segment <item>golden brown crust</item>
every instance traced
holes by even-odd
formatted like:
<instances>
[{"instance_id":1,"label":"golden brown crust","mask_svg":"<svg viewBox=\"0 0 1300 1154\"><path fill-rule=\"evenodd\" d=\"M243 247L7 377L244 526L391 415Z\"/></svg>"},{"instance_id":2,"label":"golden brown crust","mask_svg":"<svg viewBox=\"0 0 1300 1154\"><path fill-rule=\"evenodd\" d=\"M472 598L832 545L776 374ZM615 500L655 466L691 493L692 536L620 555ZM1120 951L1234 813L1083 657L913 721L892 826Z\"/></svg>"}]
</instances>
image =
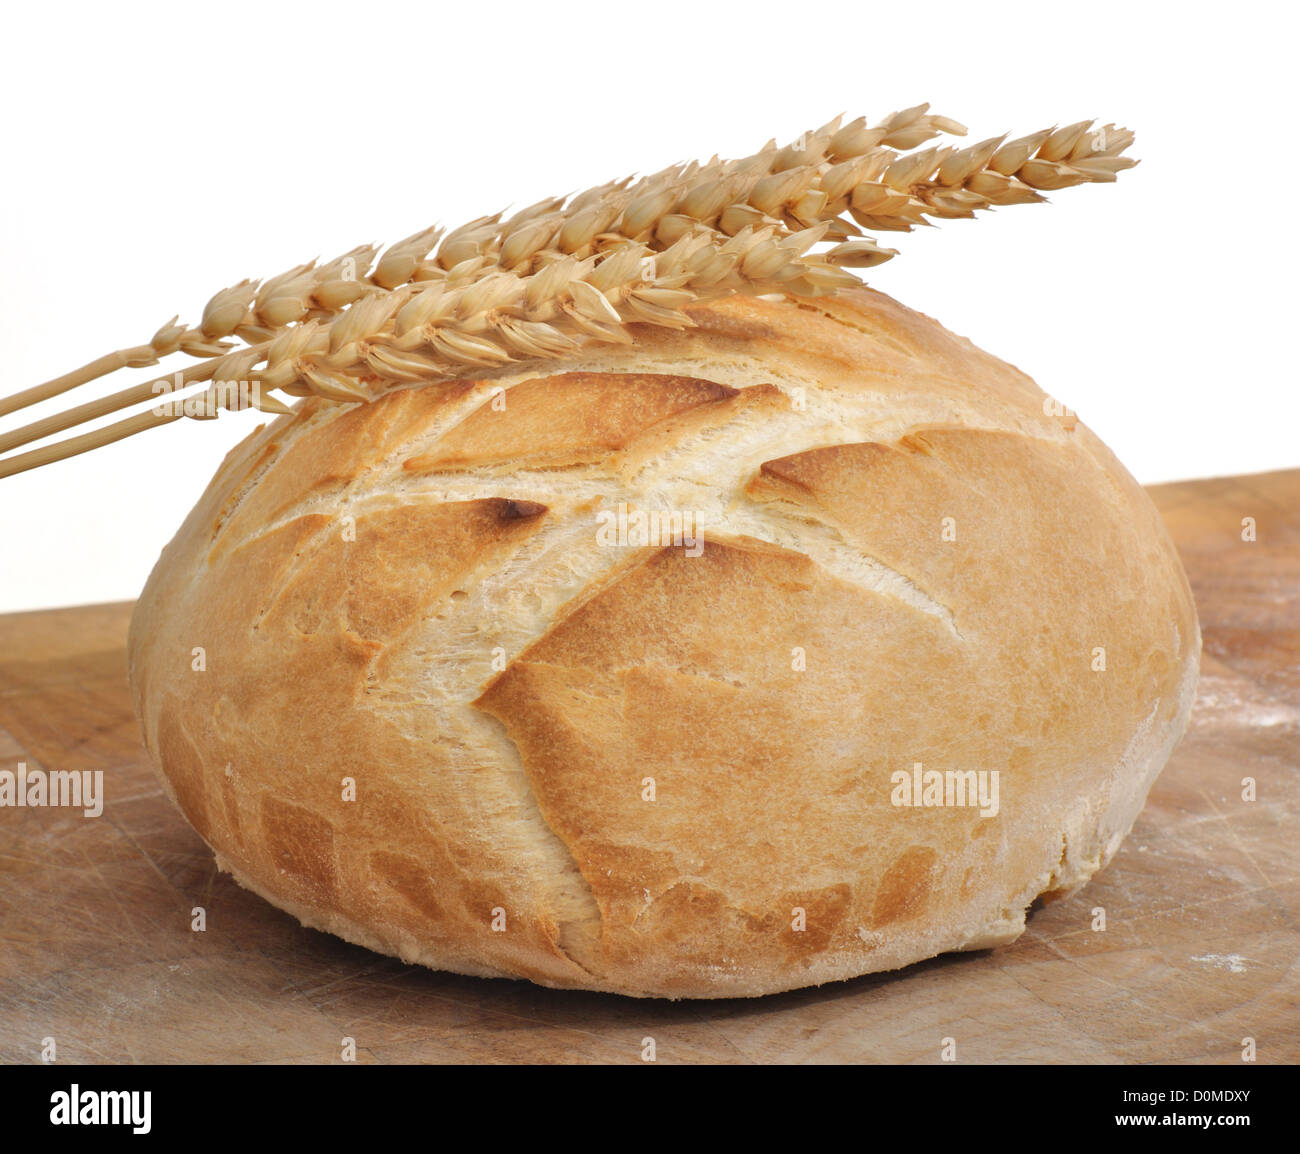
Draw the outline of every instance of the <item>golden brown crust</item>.
<instances>
[{"instance_id":1,"label":"golden brown crust","mask_svg":"<svg viewBox=\"0 0 1300 1154\"><path fill-rule=\"evenodd\" d=\"M696 407L732 396L737 391L708 381L672 375L638 374L563 373L522 382L511 389L507 406L504 391L441 436L429 452L406 458L402 468L414 472L487 470L496 466L510 469L547 467L556 468L599 462L664 421Z\"/></svg>"},{"instance_id":2,"label":"golden brown crust","mask_svg":"<svg viewBox=\"0 0 1300 1154\"><path fill-rule=\"evenodd\" d=\"M1195 614L1178 559L1148 498L1083 425L1054 416L1029 378L883 295L865 291L807 303L738 298L693 308L694 330L636 329L636 344L445 386L407 389L350 409L310 401L234 450L158 565L138 606L131 636L131 680L147 743L181 809L239 880L306 921L372 947L440 968L641 995L704 997L765 993L900 966L936 953L1012 940L1035 896L1072 890L1111 857L1186 721L1200 646ZM890 775L913 768L1000 771L1000 809L895 806ZM686 513L703 529L701 545L611 545L597 525L618 509Z\"/></svg>"}]
</instances>

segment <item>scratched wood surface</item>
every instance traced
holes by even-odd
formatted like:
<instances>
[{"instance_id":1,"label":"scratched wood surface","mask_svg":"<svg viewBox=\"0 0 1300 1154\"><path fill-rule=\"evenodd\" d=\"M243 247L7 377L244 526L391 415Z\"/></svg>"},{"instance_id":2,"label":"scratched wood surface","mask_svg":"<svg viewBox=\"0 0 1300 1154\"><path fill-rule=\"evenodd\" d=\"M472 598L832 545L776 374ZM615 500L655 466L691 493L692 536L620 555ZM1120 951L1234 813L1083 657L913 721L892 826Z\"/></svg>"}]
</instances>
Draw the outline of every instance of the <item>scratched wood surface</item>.
<instances>
[{"instance_id":1,"label":"scratched wood surface","mask_svg":"<svg viewBox=\"0 0 1300 1154\"><path fill-rule=\"evenodd\" d=\"M1019 942L1000 950L941 958L896 973L762 999L672 1003L547 990L519 982L476 980L414 968L305 928L216 872L209 852L159 790L139 741L125 685L124 640L131 606L114 604L0 617L0 768L103 769L107 804L98 820L65 810L0 808L0 1062L38 1061L43 1038L54 1037L61 1062L325 1062L339 1060L341 1038L355 1038L358 1062L639 1062L643 1037L654 1037L658 1062L936 1062L943 1038L954 1038L960 1062L1241 1062L1243 1038L1254 1038L1260 1063L1300 1061L1300 470L1157 487L1152 489L1182 552L1198 602L1205 643L1200 693L1190 729L1116 860L1074 899L1036 910ZM207 931L191 932L190 909L207 908ZM1242 778L1256 778L1257 801L1242 800ZM1242 541L1244 517L1255 518L1257 541ZM1106 909L1106 931L1091 929L1095 906Z\"/></svg>"}]
</instances>

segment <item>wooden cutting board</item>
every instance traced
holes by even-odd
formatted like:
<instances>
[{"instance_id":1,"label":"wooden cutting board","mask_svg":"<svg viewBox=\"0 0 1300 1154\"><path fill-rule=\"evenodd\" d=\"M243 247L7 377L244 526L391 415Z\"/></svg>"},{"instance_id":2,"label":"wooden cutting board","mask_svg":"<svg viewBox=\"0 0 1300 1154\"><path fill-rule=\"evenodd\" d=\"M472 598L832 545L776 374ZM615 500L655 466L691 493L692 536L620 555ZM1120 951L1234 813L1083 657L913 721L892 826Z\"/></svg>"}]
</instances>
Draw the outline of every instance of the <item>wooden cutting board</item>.
<instances>
[{"instance_id":1,"label":"wooden cutting board","mask_svg":"<svg viewBox=\"0 0 1300 1154\"><path fill-rule=\"evenodd\" d=\"M60 1062L327 1062L340 1060L342 1039L355 1038L357 1062L636 1062L652 1036L658 1062L937 1062L946 1037L962 1062L1241 1062L1244 1038L1253 1038L1260 1063L1296 1062L1300 1049L1300 470L1155 487L1151 491L1179 544L1198 602L1205 641L1201 686L1190 729L1115 861L1075 898L1036 910L1019 942L995 951L940 958L900 972L756 1000L671 1003L541 989L525 983L471 979L414 968L307 929L216 872L211 855L157 786L136 731L125 684L124 640L131 606L113 604L0 617L0 768L103 769L107 804L98 820L60 809L0 809L0 1062L37 1062L45 1038L54 1037ZM206 932L190 930L195 905L207 910ZM1245 517L1255 518L1257 541L1241 539ZM1242 800L1244 777L1255 778L1257 800ZM1105 908L1105 932L1093 930L1093 908Z\"/></svg>"}]
</instances>

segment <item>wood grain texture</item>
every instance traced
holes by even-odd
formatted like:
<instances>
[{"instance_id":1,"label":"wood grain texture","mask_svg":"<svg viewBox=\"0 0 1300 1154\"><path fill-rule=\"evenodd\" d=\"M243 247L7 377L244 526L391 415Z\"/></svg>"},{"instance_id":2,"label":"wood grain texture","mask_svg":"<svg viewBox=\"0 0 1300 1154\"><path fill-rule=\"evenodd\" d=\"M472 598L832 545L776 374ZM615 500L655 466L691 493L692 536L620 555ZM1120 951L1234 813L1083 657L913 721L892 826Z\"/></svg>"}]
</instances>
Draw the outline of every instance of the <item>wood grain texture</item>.
<instances>
[{"instance_id":1,"label":"wood grain texture","mask_svg":"<svg viewBox=\"0 0 1300 1154\"><path fill-rule=\"evenodd\" d=\"M952 1037L962 1062L1240 1062L1243 1037L1255 1038L1260 1063L1300 1061L1300 619L1300 470L1154 487L1151 491L1178 544L1197 599L1204 639L1201 688L1190 729L1115 861L1076 897L1036 910L1019 942L996 951L940 958L902 971L762 999L672 1003L547 990L521 982L475 980L413 968L303 927L215 871L211 855L154 782L129 707L123 662L129 603L0 616L0 768L102 769L107 800L100 819L64 809L0 809L0 1062L36 1062L44 1037L55 1037L61 1062L326 1062L339 1060L341 1038L354 1037L361 1062L636 1062L645 1036L655 1038L658 1062L938 1062L941 1038ZM191 932L191 908L207 910L207 931ZM1257 801L1242 801L1242 778L1256 780ZM1245 517L1255 518L1257 541L1241 539ZM1107 929L1093 932L1092 910L1106 910Z\"/></svg>"}]
</instances>

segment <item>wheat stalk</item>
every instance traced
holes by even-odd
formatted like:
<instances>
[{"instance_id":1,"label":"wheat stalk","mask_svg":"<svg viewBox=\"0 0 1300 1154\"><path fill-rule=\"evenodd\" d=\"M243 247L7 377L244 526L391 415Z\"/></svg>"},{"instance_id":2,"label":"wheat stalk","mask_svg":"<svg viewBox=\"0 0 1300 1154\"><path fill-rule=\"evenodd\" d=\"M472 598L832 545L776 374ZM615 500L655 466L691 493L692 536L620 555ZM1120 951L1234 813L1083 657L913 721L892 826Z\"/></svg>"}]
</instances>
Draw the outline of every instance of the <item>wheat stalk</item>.
<instances>
[{"instance_id":1,"label":"wheat stalk","mask_svg":"<svg viewBox=\"0 0 1300 1154\"><path fill-rule=\"evenodd\" d=\"M945 146L908 152L942 134L963 135L966 128L919 105L868 127L863 117L844 125L839 118L780 149L771 141L751 157L671 166L647 177L605 183L572 197L541 201L503 220L501 214L479 218L445 235L434 227L409 236L383 252L365 245L324 264L302 264L261 283L242 281L210 299L195 329L169 321L147 344L109 354L71 373L0 402L0 416L121 368L149 366L174 351L205 359L180 374L185 385L245 379L256 365L259 388L350 403L367 401L395 385L436 381L514 361L563 356L591 342L630 342L632 323L689 328L688 304L736 293L824 294L862 283L846 267L868 268L894 256L863 231L906 231L935 219L970 217L984 208L1043 200L1039 191L1110 180L1136 162L1121 155L1134 138L1127 130L1083 122L1011 140L996 137L963 149ZM0 436L0 454L155 396L151 381ZM0 459L2 477L177 419L171 411L146 413L40 450ZM230 395L212 385L201 412L231 407ZM254 395L251 403L269 412L291 411L272 397Z\"/></svg>"}]
</instances>

